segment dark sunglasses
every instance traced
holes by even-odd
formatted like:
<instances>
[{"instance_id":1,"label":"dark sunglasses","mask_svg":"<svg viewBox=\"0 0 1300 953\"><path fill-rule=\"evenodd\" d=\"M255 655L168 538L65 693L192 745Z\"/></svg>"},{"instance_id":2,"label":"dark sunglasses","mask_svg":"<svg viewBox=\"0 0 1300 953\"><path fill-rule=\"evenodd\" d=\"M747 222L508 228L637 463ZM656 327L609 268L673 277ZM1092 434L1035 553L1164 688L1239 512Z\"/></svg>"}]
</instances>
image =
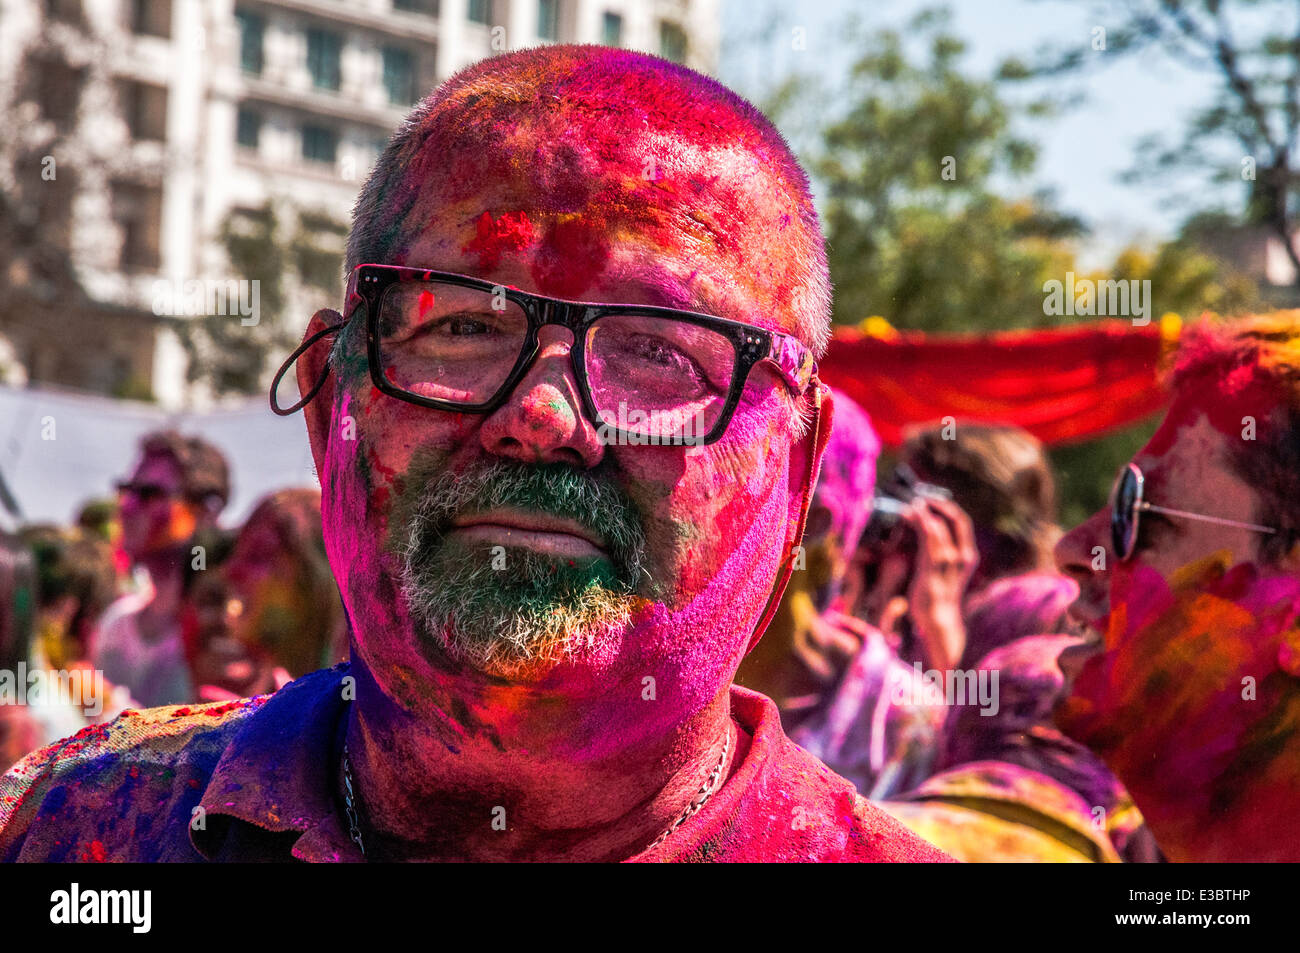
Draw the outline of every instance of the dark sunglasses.
<instances>
[{"instance_id":1,"label":"dark sunglasses","mask_svg":"<svg viewBox=\"0 0 1300 953\"><path fill-rule=\"evenodd\" d=\"M272 384L271 405L276 414L288 415L308 403L324 384L324 375L296 405L281 409L275 399L279 382L294 360L319 338L343 329L364 312L369 372L374 386L385 395L420 406L453 412L487 414L501 406L528 371L539 351L538 332L546 325L564 326L573 336L570 359L584 413L606 442L694 445L709 444L721 438L741 398L750 371L760 362L770 362L795 396L804 394L815 380L816 366L811 352L794 336L746 323L688 311L640 305L579 302L536 295L469 276L400 266L367 264L356 267L349 280L344 313L350 318L307 339L284 363Z\"/></svg>"},{"instance_id":2,"label":"dark sunglasses","mask_svg":"<svg viewBox=\"0 0 1300 953\"><path fill-rule=\"evenodd\" d=\"M149 483L142 483L127 481L119 481L116 485L118 494L124 496L132 496L141 502L147 504L166 499L170 499L177 495L173 493L167 488L161 485Z\"/></svg>"},{"instance_id":3,"label":"dark sunglasses","mask_svg":"<svg viewBox=\"0 0 1300 953\"><path fill-rule=\"evenodd\" d=\"M1137 548L1140 514L1145 511L1180 518L1272 534L1280 531L1275 528L1159 506L1146 501L1144 497L1144 475L1137 465L1130 462L1122 468L1111 491L1110 500L1112 548L1121 563L1131 558Z\"/></svg>"}]
</instances>

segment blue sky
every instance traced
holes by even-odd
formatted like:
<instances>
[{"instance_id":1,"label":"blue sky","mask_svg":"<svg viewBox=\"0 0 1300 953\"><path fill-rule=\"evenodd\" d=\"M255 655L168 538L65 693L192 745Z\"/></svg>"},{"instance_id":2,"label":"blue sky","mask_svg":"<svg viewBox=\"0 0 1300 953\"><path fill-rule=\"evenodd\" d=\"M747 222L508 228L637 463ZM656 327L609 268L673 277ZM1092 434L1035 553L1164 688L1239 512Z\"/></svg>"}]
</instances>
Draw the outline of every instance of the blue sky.
<instances>
[{"instance_id":1,"label":"blue sky","mask_svg":"<svg viewBox=\"0 0 1300 953\"><path fill-rule=\"evenodd\" d=\"M1119 173L1133 164L1135 142L1148 133L1179 139L1183 118L1211 95L1213 77L1188 70L1158 54L1119 57L1099 71L1065 81L1085 94L1085 101L1061 117L1025 128L1041 146L1036 176L1024 183L1009 183L1008 192L1053 188L1060 206L1082 217L1094 231L1081 249L1082 264L1101 267L1126 243L1151 244L1170 234L1189 211L1185 206L1169 208L1167 190L1118 182ZM828 0L778 4L773 0L723 0L723 52L719 76L739 91L753 95L785 73L808 64L829 76L844 73L852 54L837 38L847 17L855 13L869 26L900 25L920 9L937 4L920 0ZM1007 55L1029 56L1045 45L1090 44L1093 27L1106 24L1105 5L1053 0L956 0L951 4L956 32L968 42L967 72L987 76ZM772 17L761 12L780 8L780 42L753 43ZM794 24L806 28L807 52L791 53L785 40ZM1235 206L1239 197L1229 191L1219 201ZM1184 190L1201 180L1175 184Z\"/></svg>"}]
</instances>

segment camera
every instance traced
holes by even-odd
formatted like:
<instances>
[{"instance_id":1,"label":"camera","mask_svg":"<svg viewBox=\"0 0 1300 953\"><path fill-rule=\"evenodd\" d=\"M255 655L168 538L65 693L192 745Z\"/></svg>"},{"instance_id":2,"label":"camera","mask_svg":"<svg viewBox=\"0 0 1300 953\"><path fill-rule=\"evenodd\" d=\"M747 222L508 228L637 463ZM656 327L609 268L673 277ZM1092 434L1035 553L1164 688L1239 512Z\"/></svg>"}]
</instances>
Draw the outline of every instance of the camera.
<instances>
[{"instance_id":1,"label":"camera","mask_svg":"<svg viewBox=\"0 0 1300 953\"><path fill-rule=\"evenodd\" d=\"M876 558L895 553L903 553L910 558L915 555L917 542L915 532L902 520L902 514L910 503L919 498L952 500L952 494L947 489L921 481L909 466L901 463L882 484L878 485L872 504L872 511L860 545Z\"/></svg>"}]
</instances>

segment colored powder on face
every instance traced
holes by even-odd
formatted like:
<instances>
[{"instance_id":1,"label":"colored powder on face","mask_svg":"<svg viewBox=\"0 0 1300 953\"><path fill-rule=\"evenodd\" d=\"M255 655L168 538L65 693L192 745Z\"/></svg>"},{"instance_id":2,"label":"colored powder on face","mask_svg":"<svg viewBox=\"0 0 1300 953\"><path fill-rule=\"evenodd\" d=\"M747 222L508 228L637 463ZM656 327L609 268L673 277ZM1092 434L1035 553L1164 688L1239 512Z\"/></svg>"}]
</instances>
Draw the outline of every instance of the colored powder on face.
<instances>
[{"instance_id":1,"label":"colored powder on face","mask_svg":"<svg viewBox=\"0 0 1300 953\"><path fill-rule=\"evenodd\" d=\"M1210 372L1183 382L1180 387L1180 396L1171 407L1164 421L1144 450L1150 455L1162 455L1170 451L1184 427L1193 425L1203 414L1219 432L1233 442L1241 439L1246 417L1254 418L1262 427L1269 417L1285 403L1286 393L1257 367L1243 365L1220 377Z\"/></svg>"},{"instance_id":2,"label":"colored powder on face","mask_svg":"<svg viewBox=\"0 0 1300 953\"><path fill-rule=\"evenodd\" d=\"M495 219L485 210L476 221L476 237L463 248L465 252L477 255L479 268L485 273L493 271L499 263L504 252L517 253L532 243L534 235L534 227L525 211L507 212Z\"/></svg>"},{"instance_id":3,"label":"colored powder on face","mask_svg":"<svg viewBox=\"0 0 1300 953\"><path fill-rule=\"evenodd\" d=\"M1283 634L1294 629L1300 612L1300 583L1289 577L1262 577L1251 563L1229 568L1226 555L1217 554L1173 574L1167 584L1150 570L1139 571L1126 591L1117 593L1124 611L1113 613L1104 653L1088 660L1078 674L1071 695L1056 711L1057 722L1071 736L1099 752L1133 793L1159 838L1158 824L1190 840L1212 814L1218 822L1250 825L1250 817L1231 815L1283 791L1291 791L1296 781L1293 754L1300 746L1300 728L1276 717L1300 701L1293 684L1272 674ZM1243 678L1248 675L1258 682L1259 701L1243 704ZM1260 823L1267 823L1277 815L1260 815Z\"/></svg>"},{"instance_id":4,"label":"colored powder on face","mask_svg":"<svg viewBox=\"0 0 1300 953\"><path fill-rule=\"evenodd\" d=\"M530 266L530 273L543 294L563 298L576 298L589 288L606 267L610 249L608 225L595 215L561 220L551 226Z\"/></svg>"}]
</instances>

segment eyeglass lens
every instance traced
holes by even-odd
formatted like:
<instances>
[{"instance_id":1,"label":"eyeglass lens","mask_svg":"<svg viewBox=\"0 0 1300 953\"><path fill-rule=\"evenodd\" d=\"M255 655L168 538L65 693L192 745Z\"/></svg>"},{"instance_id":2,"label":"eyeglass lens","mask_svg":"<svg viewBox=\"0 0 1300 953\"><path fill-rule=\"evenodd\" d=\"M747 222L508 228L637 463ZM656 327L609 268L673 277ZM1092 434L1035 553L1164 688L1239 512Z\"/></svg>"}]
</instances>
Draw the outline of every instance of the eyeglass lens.
<instances>
[{"instance_id":1,"label":"eyeglass lens","mask_svg":"<svg viewBox=\"0 0 1300 953\"><path fill-rule=\"evenodd\" d=\"M1133 465L1126 465L1120 472L1112 494L1111 521L1112 542L1114 551L1120 560L1127 560L1136 548L1138 525L1138 505L1141 499L1140 473Z\"/></svg>"},{"instance_id":2,"label":"eyeglass lens","mask_svg":"<svg viewBox=\"0 0 1300 953\"><path fill-rule=\"evenodd\" d=\"M736 361L735 348L726 336L710 328L665 317L615 313L602 316L585 331L583 372L601 424L651 438L702 437L715 426L726 405ZM397 388L417 396L473 405L490 401L505 384L527 344L528 319L522 308L504 294L432 280L401 282L387 289L380 308L378 332L383 376Z\"/></svg>"}]
</instances>

